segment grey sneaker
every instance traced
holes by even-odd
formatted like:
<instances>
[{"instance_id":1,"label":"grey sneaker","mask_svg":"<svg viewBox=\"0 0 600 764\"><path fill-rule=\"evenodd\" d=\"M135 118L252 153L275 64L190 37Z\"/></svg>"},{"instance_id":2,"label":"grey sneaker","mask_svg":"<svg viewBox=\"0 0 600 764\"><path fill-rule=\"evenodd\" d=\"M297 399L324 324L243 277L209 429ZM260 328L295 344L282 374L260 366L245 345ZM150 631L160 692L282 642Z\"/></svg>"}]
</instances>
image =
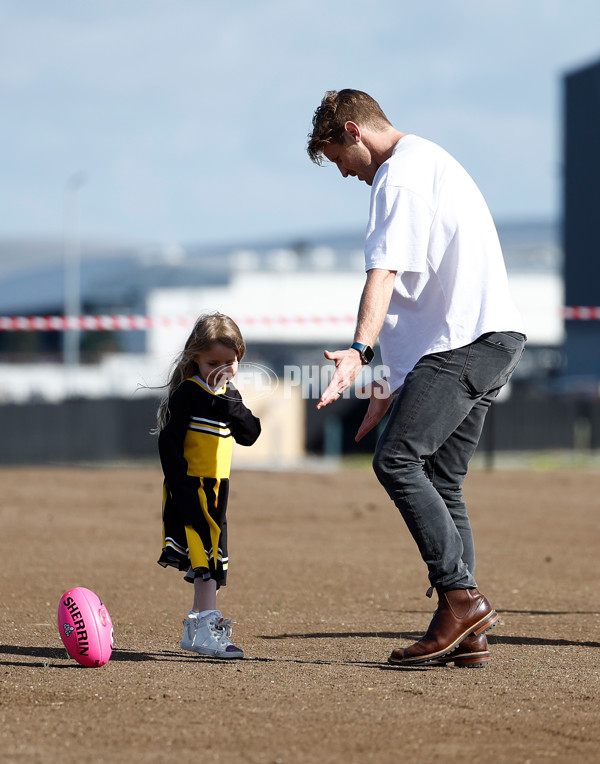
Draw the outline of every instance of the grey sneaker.
<instances>
[{"instance_id":1,"label":"grey sneaker","mask_svg":"<svg viewBox=\"0 0 600 764\"><path fill-rule=\"evenodd\" d=\"M183 620L184 632L180 648L201 654L222 659L243 658L243 651L230 640L232 632L231 619L224 619L219 611L212 611L200 619L189 616Z\"/></svg>"}]
</instances>

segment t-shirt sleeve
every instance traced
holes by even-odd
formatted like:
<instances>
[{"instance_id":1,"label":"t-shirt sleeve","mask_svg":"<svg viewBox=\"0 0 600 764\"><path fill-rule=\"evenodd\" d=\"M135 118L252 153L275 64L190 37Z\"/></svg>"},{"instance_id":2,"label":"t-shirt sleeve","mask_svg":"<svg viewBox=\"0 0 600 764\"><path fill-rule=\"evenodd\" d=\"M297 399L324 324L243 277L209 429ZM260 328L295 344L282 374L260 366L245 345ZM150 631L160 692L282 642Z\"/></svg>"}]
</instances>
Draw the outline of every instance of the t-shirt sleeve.
<instances>
[{"instance_id":1,"label":"t-shirt sleeve","mask_svg":"<svg viewBox=\"0 0 600 764\"><path fill-rule=\"evenodd\" d=\"M433 214L427 203L417 194L403 187L386 185L374 191L371 202L370 214L365 241L365 262L367 271L374 268L380 268L400 272L411 272L424 273L427 269L427 260L430 228L433 218Z\"/></svg>"}]
</instances>

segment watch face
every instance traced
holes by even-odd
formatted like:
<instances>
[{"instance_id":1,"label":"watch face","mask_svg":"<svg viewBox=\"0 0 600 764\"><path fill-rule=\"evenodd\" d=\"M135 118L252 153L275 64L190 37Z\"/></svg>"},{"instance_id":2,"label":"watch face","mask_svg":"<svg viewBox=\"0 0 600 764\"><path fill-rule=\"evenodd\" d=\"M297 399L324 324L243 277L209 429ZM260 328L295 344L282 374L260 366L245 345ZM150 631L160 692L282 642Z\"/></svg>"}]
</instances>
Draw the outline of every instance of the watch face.
<instances>
[{"instance_id":1,"label":"watch face","mask_svg":"<svg viewBox=\"0 0 600 764\"><path fill-rule=\"evenodd\" d=\"M371 362L374 357L374 353L373 349L369 346L361 343L354 342L351 347L359 352L362 364L367 364Z\"/></svg>"}]
</instances>

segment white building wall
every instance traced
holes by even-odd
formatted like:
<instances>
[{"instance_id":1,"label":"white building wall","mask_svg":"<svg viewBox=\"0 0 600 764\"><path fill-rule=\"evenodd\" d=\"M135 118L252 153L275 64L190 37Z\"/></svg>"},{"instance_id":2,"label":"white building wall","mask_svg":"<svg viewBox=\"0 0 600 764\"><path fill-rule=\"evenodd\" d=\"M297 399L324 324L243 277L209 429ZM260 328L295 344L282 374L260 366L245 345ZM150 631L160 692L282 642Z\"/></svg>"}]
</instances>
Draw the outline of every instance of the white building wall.
<instances>
[{"instance_id":1,"label":"white building wall","mask_svg":"<svg viewBox=\"0 0 600 764\"><path fill-rule=\"evenodd\" d=\"M254 273L237 274L228 286L202 289L160 289L153 292L148 299L148 311L157 326L149 333L148 351L159 365L169 364L183 345L197 316L205 311L218 311L228 314L237 321L248 344L256 342L323 344L339 343L342 348L350 342L353 334L358 306L366 274L359 272ZM564 325L561 313L564 302L562 277L551 273L512 273L509 277L512 294L523 316L530 344L557 346L563 343ZM184 320L179 323L175 320L164 324L166 318Z\"/></svg>"},{"instance_id":2,"label":"white building wall","mask_svg":"<svg viewBox=\"0 0 600 764\"><path fill-rule=\"evenodd\" d=\"M356 313L365 278L364 272L309 272L263 273L250 272L236 275L228 285L214 288L160 289L150 294L148 301L148 313L155 321L156 327L149 332L148 352L160 364L169 363L182 347L196 318L203 312L218 311L231 316L238 324L247 343L257 342L290 343L325 343L338 342L347 344L353 333L356 320ZM180 322L164 323L165 318L184 319Z\"/></svg>"},{"instance_id":3,"label":"white building wall","mask_svg":"<svg viewBox=\"0 0 600 764\"><path fill-rule=\"evenodd\" d=\"M509 280L512 296L522 314L524 321L529 342L535 345L555 346L562 345L565 334L562 310L564 303L564 286L562 277L552 273L514 273L509 275Z\"/></svg>"},{"instance_id":4,"label":"white building wall","mask_svg":"<svg viewBox=\"0 0 600 764\"><path fill-rule=\"evenodd\" d=\"M28 365L0 364L0 403L23 402L32 399L59 401L66 397L79 395L87 397L157 395L159 386L164 384L173 361L182 348L196 318L201 312L217 310L231 315L238 323L247 342L299 343L324 347L346 347L353 336L357 309L366 274L357 270L344 272L243 272L236 275L228 285L215 288L184 288L160 289L149 294L148 313L155 321L155 328L148 330L148 353L144 355L121 354L107 357L99 365L70 368L59 364ZM564 323L562 313L564 287L561 277L553 273L509 273L512 294L523 315L530 344L559 347L564 341Z\"/></svg>"}]
</instances>

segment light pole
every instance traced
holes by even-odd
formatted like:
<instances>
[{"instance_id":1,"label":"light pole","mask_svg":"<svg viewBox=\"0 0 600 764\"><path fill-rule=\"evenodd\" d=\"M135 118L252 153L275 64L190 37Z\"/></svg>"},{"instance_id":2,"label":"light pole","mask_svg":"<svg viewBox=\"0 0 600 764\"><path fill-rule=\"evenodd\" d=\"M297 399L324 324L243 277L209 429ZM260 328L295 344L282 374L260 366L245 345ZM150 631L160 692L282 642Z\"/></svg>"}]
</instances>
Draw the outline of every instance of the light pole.
<instances>
[{"instance_id":1,"label":"light pole","mask_svg":"<svg viewBox=\"0 0 600 764\"><path fill-rule=\"evenodd\" d=\"M80 262L81 258L79 228L79 192L87 180L83 172L77 172L66 180L64 210L64 315L69 323L69 328L65 328L63 335L63 362L66 367L75 367L79 365L80 357L80 330L76 325L76 319L81 313L80 274Z\"/></svg>"}]
</instances>

